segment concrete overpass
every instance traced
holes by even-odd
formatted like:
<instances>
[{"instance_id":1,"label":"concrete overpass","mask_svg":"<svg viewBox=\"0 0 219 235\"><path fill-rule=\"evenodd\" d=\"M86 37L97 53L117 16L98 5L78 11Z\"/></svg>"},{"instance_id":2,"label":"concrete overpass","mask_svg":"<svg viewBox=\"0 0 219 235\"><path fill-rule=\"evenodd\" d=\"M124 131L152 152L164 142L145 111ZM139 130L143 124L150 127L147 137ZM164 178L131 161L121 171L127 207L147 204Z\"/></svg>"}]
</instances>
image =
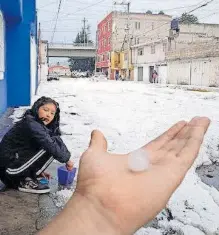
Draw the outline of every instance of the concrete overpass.
<instances>
[{"instance_id":1,"label":"concrete overpass","mask_svg":"<svg viewBox=\"0 0 219 235\"><path fill-rule=\"evenodd\" d=\"M96 47L92 44L78 44L70 43L72 44L60 43L54 43L52 44L48 44L48 57L66 57L85 58L95 58L96 54Z\"/></svg>"}]
</instances>

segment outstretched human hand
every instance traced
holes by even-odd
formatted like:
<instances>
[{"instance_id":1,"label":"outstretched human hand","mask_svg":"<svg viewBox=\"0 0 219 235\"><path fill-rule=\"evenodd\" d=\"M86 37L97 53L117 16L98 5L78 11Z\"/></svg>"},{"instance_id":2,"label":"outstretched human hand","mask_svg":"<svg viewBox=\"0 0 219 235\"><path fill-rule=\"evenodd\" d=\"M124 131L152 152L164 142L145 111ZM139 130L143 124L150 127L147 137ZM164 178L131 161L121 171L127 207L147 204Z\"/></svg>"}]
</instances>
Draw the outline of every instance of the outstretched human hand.
<instances>
[{"instance_id":1,"label":"outstretched human hand","mask_svg":"<svg viewBox=\"0 0 219 235\"><path fill-rule=\"evenodd\" d=\"M89 149L85 153L82 157L80 167L77 189L78 192L100 202L108 213L109 211L115 223L124 234L128 234L132 231L134 231L151 220L164 208L170 197L182 181L186 173L192 165L198 154L205 133L208 128L210 121L206 118L194 118L190 123L182 122L178 123L160 137L143 147L149 153L151 166L147 171L139 173L133 173L128 168L128 155L123 155L111 154L107 152L107 143L102 133L95 131L92 133L92 137Z\"/></svg>"},{"instance_id":2,"label":"outstretched human hand","mask_svg":"<svg viewBox=\"0 0 219 235\"><path fill-rule=\"evenodd\" d=\"M143 147L149 155L151 165L148 170L141 172L132 172L128 167L128 154L121 155L108 153L106 140L102 133L98 131L93 131L91 139L90 146L86 152L82 156L80 164L77 187L74 195L67 205L60 216L46 229L42 235L51 234L62 234L58 227L62 227L63 234L93 234L94 235L105 234L109 235L120 234L125 235L132 234L155 217L166 205L170 197L182 181L195 160L197 156L205 134L210 124L210 120L206 118L201 118L197 117L188 123L183 121L178 123L158 138ZM71 231L71 227L75 229L73 233Z\"/></svg>"}]
</instances>

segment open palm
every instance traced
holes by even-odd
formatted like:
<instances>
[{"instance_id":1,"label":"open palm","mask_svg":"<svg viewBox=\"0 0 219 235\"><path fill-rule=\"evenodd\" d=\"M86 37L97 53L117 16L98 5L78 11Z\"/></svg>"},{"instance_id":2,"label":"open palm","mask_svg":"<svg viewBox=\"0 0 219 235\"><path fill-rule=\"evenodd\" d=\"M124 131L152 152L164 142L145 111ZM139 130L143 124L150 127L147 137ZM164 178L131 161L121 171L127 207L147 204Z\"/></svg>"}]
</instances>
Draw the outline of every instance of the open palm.
<instances>
[{"instance_id":1,"label":"open palm","mask_svg":"<svg viewBox=\"0 0 219 235\"><path fill-rule=\"evenodd\" d=\"M192 165L197 156L205 134L210 123L209 119L196 117L189 123L183 121L178 123L162 135L142 148L146 150L149 154L150 161L151 165L147 171L137 173L129 171L128 164L128 154L121 155L115 154L111 154L107 152L107 143L102 133L98 131L93 131L90 146L83 155L81 160L77 187L76 191L99 203L103 208L104 212L112 219L112 223L116 224L122 234L129 234L135 232L138 228L147 223L151 220L164 208L170 197L183 180L185 175Z\"/></svg>"}]
</instances>

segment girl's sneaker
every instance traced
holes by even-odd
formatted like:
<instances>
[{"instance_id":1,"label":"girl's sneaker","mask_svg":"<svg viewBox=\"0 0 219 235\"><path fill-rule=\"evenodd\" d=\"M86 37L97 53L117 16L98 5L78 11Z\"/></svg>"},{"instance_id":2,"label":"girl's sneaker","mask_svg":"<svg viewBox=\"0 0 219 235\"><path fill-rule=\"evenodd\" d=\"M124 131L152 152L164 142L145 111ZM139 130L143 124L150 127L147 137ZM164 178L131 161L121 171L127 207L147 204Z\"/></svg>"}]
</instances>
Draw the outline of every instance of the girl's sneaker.
<instances>
[{"instance_id":1,"label":"girl's sneaker","mask_svg":"<svg viewBox=\"0 0 219 235\"><path fill-rule=\"evenodd\" d=\"M5 184L0 180L0 192L4 192L6 189L7 188Z\"/></svg>"},{"instance_id":2,"label":"girl's sneaker","mask_svg":"<svg viewBox=\"0 0 219 235\"><path fill-rule=\"evenodd\" d=\"M25 181L20 182L20 186L18 188L19 191L27 193L39 194L43 194L48 193L50 192L50 188L49 188L48 184L43 184L39 182L41 181L35 181L29 177L24 180Z\"/></svg>"}]
</instances>

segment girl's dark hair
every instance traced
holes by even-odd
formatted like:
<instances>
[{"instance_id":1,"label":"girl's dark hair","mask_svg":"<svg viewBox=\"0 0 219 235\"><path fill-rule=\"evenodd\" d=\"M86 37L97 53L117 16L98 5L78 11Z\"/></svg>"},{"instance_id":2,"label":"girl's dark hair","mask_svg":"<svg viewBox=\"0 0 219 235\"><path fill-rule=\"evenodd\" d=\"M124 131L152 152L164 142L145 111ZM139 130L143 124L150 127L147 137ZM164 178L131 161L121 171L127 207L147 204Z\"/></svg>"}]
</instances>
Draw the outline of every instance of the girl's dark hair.
<instances>
[{"instance_id":1,"label":"girl's dark hair","mask_svg":"<svg viewBox=\"0 0 219 235\"><path fill-rule=\"evenodd\" d=\"M28 115L32 115L38 121L42 121L39 119L38 112L39 108L44 105L50 103L54 104L56 107L56 112L53 120L48 126L47 124L47 128L51 130L54 134L59 135L61 135L60 126L60 112L59 103L58 103L54 100L48 97L42 96L44 97L39 98L33 105L31 109L29 109L24 113L23 118L24 118Z\"/></svg>"}]
</instances>

